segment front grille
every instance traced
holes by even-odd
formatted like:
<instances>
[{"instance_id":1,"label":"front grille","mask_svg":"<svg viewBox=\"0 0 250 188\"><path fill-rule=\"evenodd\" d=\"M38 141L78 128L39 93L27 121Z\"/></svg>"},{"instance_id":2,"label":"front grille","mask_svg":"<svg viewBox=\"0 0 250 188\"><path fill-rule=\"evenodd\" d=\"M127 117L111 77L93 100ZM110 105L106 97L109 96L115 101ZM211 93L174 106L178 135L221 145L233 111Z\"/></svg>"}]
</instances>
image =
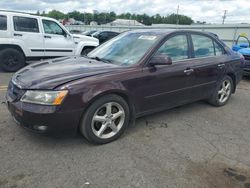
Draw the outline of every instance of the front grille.
<instances>
[{"instance_id":1,"label":"front grille","mask_svg":"<svg viewBox=\"0 0 250 188\"><path fill-rule=\"evenodd\" d=\"M20 100L23 95L25 91L21 89L17 86L11 81L9 84L7 93L10 98L14 101Z\"/></svg>"}]
</instances>

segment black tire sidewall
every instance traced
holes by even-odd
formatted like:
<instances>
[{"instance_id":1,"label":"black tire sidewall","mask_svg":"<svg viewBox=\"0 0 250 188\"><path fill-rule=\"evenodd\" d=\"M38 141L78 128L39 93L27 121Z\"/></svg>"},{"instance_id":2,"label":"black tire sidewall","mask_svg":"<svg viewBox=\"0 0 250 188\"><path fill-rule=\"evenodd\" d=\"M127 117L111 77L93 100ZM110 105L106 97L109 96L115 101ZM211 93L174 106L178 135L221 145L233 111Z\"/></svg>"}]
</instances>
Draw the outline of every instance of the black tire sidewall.
<instances>
[{"instance_id":1,"label":"black tire sidewall","mask_svg":"<svg viewBox=\"0 0 250 188\"><path fill-rule=\"evenodd\" d=\"M23 54L19 51L15 49L9 48L7 49L1 50L0 53L0 65L3 70L9 72L14 72L18 70L24 66L25 66L25 58ZM6 54L8 54L8 53L16 56L18 60L18 64L16 66L12 67L10 67L3 63L3 59Z\"/></svg>"},{"instance_id":2,"label":"black tire sidewall","mask_svg":"<svg viewBox=\"0 0 250 188\"><path fill-rule=\"evenodd\" d=\"M85 112L81 121L80 126L80 130L84 137L90 142L94 144L105 144L113 141L120 137L129 125L129 113L130 115L129 107L127 103L122 97L115 95L107 95L98 99L91 104ZM104 104L109 102L115 102L121 105L123 108L125 112L125 119L124 123L122 127L117 134L112 137L107 139L103 139L99 138L93 133L91 125L93 116L97 109Z\"/></svg>"}]
</instances>

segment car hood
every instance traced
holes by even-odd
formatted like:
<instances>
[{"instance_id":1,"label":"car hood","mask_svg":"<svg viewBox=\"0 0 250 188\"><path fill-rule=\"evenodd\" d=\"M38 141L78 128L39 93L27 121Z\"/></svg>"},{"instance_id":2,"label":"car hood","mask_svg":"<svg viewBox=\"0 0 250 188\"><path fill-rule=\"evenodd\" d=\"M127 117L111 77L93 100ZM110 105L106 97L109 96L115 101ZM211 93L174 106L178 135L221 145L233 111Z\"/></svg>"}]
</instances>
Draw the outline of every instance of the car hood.
<instances>
[{"instance_id":1,"label":"car hood","mask_svg":"<svg viewBox=\"0 0 250 188\"><path fill-rule=\"evenodd\" d=\"M85 41L97 43L97 46L99 44L99 40L93 37L91 37L79 34L73 34L74 41L76 42Z\"/></svg>"},{"instance_id":2,"label":"car hood","mask_svg":"<svg viewBox=\"0 0 250 188\"><path fill-rule=\"evenodd\" d=\"M250 55L250 48L242 48L244 49L239 49L241 50L237 51L243 55Z\"/></svg>"},{"instance_id":3,"label":"car hood","mask_svg":"<svg viewBox=\"0 0 250 188\"><path fill-rule=\"evenodd\" d=\"M60 58L44 61L39 63L32 64L22 69L13 75L12 80L16 85L23 89L53 89L58 86L68 82L82 78L90 77L114 72L121 68L120 66L109 64L103 62L85 58L83 57L66 57Z\"/></svg>"}]
</instances>

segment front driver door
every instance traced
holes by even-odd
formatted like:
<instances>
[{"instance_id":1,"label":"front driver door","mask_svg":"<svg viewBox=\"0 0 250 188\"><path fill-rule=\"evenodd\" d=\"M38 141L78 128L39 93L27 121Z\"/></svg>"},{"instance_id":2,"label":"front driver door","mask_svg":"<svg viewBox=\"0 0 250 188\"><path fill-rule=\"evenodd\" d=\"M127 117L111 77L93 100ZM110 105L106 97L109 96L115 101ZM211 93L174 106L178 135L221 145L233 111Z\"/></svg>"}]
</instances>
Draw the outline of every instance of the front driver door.
<instances>
[{"instance_id":1,"label":"front driver door","mask_svg":"<svg viewBox=\"0 0 250 188\"><path fill-rule=\"evenodd\" d=\"M172 58L172 65L159 65L153 67L149 65L143 68L143 75L141 78L141 92L140 92L143 96L140 100L142 105L140 111L145 113L149 112L153 110L159 110L165 108L169 108L183 104L189 101L189 96L187 93L192 83L188 81L191 79L192 75L189 71L189 64L190 66L189 58L190 56L188 39L187 35L183 34L179 34L171 37L158 49L156 53L160 53L168 56Z\"/></svg>"},{"instance_id":2,"label":"front driver door","mask_svg":"<svg viewBox=\"0 0 250 188\"><path fill-rule=\"evenodd\" d=\"M71 36L69 36L65 30L60 27L60 25L55 22L51 20L46 20L44 19L42 20L44 32L44 42L45 50L44 48L45 54L45 56L70 56L75 54L75 47L76 45L74 41Z\"/></svg>"}]
</instances>

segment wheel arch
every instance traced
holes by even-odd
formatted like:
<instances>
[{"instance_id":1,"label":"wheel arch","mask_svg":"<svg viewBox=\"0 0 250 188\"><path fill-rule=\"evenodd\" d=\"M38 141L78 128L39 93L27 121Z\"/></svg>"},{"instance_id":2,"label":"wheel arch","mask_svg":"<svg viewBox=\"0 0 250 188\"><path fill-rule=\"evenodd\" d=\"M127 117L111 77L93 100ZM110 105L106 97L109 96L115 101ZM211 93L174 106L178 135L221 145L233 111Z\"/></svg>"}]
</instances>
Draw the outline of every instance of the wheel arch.
<instances>
[{"instance_id":1,"label":"wheel arch","mask_svg":"<svg viewBox=\"0 0 250 188\"><path fill-rule=\"evenodd\" d=\"M86 107L83 113L84 114L85 112L94 101L106 95L116 95L123 98L127 103L129 107L130 113L130 122L133 122L134 121L136 116L135 117L136 112L134 104L131 98L128 94L121 90L107 90L109 91L104 91L100 93L99 93L90 100L87 102Z\"/></svg>"},{"instance_id":2,"label":"wheel arch","mask_svg":"<svg viewBox=\"0 0 250 188\"><path fill-rule=\"evenodd\" d=\"M100 44L96 42L88 42L90 41L86 42L81 41L81 42L78 43L76 50L75 55L80 55L83 49L85 48L86 49L88 47L94 48L98 46Z\"/></svg>"},{"instance_id":3,"label":"wheel arch","mask_svg":"<svg viewBox=\"0 0 250 188\"><path fill-rule=\"evenodd\" d=\"M86 45L88 46L83 46L82 51L81 49L81 54L85 49L89 49L88 48L93 50L96 46L92 46Z\"/></svg>"},{"instance_id":4,"label":"wheel arch","mask_svg":"<svg viewBox=\"0 0 250 188\"><path fill-rule=\"evenodd\" d=\"M234 73L230 72L226 74L228 75L226 76L228 76L232 79L233 83L233 89L232 93L235 93L236 89L236 75Z\"/></svg>"},{"instance_id":5,"label":"wheel arch","mask_svg":"<svg viewBox=\"0 0 250 188\"><path fill-rule=\"evenodd\" d=\"M15 49L21 52L24 56L26 59L26 56L24 52L20 46L15 44L0 44L0 51L5 49L10 48Z\"/></svg>"}]
</instances>

